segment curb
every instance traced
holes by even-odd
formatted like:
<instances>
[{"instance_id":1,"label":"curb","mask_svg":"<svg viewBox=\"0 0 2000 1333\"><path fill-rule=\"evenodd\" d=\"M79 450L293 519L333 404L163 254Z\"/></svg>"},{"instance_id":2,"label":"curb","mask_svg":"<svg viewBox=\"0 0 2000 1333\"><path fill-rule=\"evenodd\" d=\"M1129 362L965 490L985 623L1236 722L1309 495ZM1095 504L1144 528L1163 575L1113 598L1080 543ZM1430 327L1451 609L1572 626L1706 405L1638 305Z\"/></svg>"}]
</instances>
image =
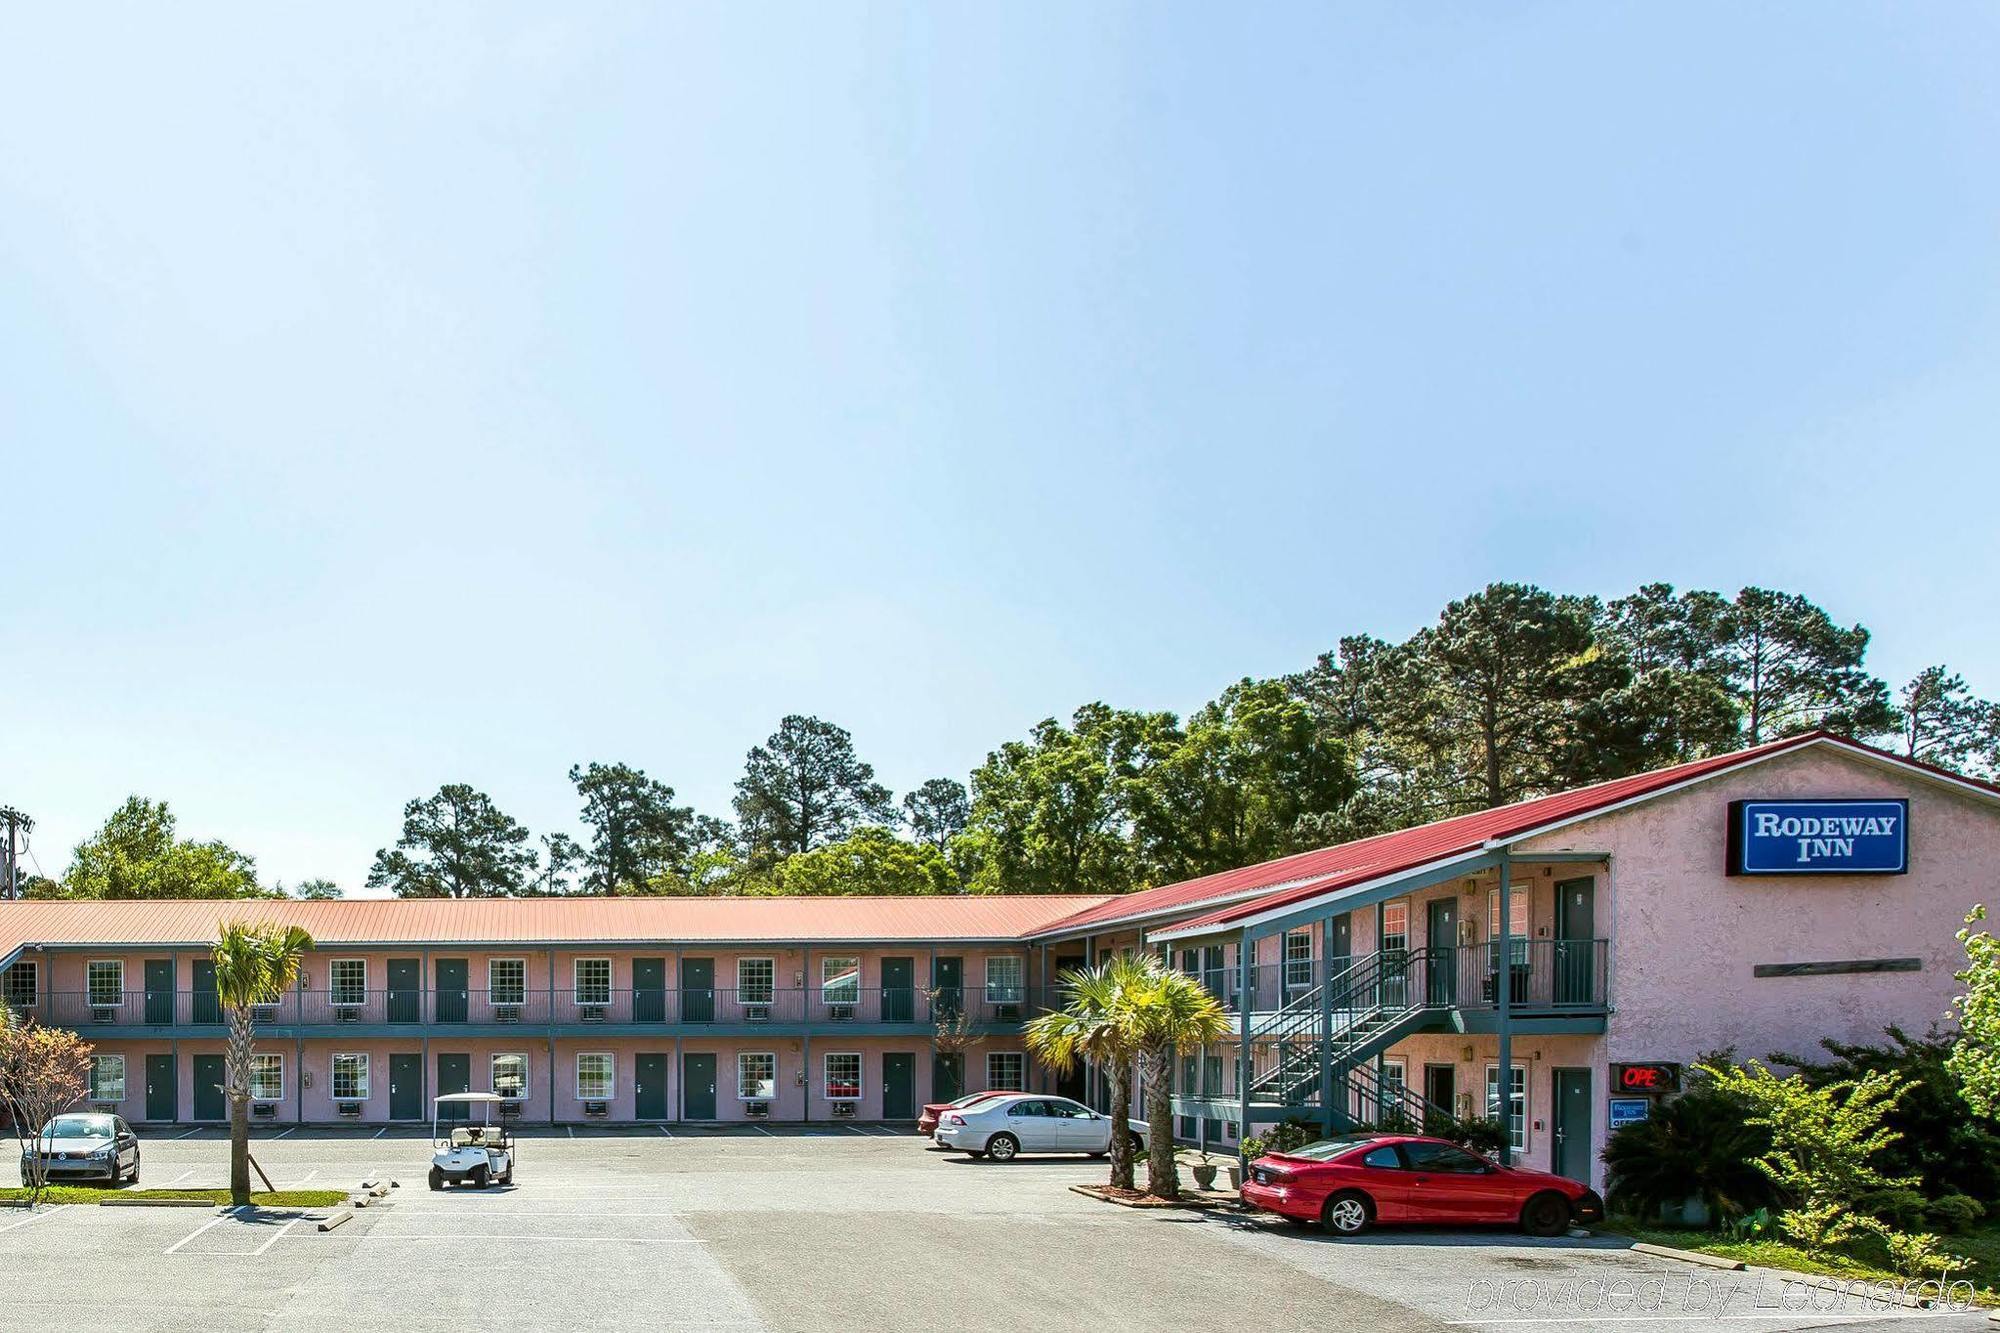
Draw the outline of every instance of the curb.
<instances>
[{"instance_id":1,"label":"curb","mask_svg":"<svg viewBox=\"0 0 2000 1333\"><path fill-rule=\"evenodd\" d=\"M1128 1208L1144 1210L1155 1209L1210 1210L1233 1206L1234 1201L1223 1198L1209 1198L1196 1194L1188 1194L1177 1200L1165 1200L1148 1197L1131 1199L1105 1194L1099 1186L1071 1185L1070 1191L1094 1200Z\"/></svg>"},{"instance_id":2,"label":"curb","mask_svg":"<svg viewBox=\"0 0 2000 1333\"><path fill-rule=\"evenodd\" d=\"M1726 1271L1744 1271L1747 1267L1744 1262L1698 1252L1678 1249L1645 1242L1635 1242L1629 1247L1632 1251L1696 1264Z\"/></svg>"},{"instance_id":3,"label":"curb","mask_svg":"<svg viewBox=\"0 0 2000 1333\"><path fill-rule=\"evenodd\" d=\"M353 1214L348 1210L342 1210L317 1223L316 1229L320 1232L328 1232L352 1220Z\"/></svg>"},{"instance_id":4,"label":"curb","mask_svg":"<svg viewBox=\"0 0 2000 1333\"><path fill-rule=\"evenodd\" d=\"M203 1199L152 1198L130 1197L128 1198L107 1198L99 1200L96 1206L105 1207L150 1207L209 1208L214 1206L210 1200Z\"/></svg>"}]
</instances>

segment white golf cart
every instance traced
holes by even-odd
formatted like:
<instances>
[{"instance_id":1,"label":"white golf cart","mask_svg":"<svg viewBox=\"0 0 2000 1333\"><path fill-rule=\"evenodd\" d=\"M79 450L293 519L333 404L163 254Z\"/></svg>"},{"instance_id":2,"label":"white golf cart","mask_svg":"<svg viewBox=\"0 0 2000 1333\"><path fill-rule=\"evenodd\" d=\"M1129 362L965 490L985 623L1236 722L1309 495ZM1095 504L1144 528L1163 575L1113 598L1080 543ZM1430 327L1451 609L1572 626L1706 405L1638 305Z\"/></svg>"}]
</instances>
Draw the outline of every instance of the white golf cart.
<instances>
[{"instance_id":1,"label":"white golf cart","mask_svg":"<svg viewBox=\"0 0 2000 1333\"><path fill-rule=\"evenodd\" d=\"M447 1182L484 1188L489 1183L513 1184L516 1147L505 1123L491 1124L492 1109L505 1100L494 1093L467 1092L440 1095L435 1099L432 1137L434 1150L428 1180L430 1190L442 1190ZM473 1105L480 1107L480 1123L444 1124L446 1107L465 1107L468 1114Z\"/></svg>"}]
</instances>

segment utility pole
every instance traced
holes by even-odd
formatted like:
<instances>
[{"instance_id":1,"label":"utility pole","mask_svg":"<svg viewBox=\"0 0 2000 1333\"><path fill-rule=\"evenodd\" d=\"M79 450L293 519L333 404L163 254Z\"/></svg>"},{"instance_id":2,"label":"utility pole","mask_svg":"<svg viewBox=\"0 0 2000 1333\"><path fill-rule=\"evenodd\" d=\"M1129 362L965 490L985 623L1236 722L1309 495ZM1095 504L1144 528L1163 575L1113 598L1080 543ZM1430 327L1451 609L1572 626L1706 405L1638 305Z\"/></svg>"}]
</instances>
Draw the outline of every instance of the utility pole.
<instances>
[{"instance_id":1,"label":"utility pole","mask_svg":"<svg viewBox=\"0 0 2000 1333\"><path fill-rule=\"evenodd\" d=\"M0 878L0 889L10 901L20 899L19 874L19 849L18 840L21 833L32 830L33 820L13 807L0 807L0 819L6 820L7 832L4 859L4 878Z\"/></svg>"}]
</instances>

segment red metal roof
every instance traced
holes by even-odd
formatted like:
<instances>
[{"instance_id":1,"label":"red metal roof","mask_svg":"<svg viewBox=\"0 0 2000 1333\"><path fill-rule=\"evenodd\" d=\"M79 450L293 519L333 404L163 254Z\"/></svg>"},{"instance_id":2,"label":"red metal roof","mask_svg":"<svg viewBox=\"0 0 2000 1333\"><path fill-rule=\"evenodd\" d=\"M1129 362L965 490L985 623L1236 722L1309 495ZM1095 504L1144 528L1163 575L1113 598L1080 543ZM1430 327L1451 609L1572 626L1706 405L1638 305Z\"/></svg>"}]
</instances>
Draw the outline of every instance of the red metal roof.
<instances>
[{"instance_id":1,"label":"red metal roof","mask_svg":"<svg viewBox=\"0 0 2000 1333\"><path fill-rule=\"evenodd\" d=\"M0 904L0 960L22 944L207 945L225 920L274 921L302 925L323 945L492 944L566 944L575 942L956 941L1020 939L1052 921L1103 901L1098 896L983 895L962 897L706 897L684 898L410 899L323 901L32 901Z\"/></svg>"},{"instance_id":2,"label":"red metal roof","mask_svg":"<svg viewBox=\"0 0 2000 1333\"><path fill-rule=\"evenodd\" d=\"M1789 750L1823 742L1998 795L2000 789L1819 730L1738 751L1257 864L1110 899L1042 928L1040 935L1065 934L1189 909L1190 915L1161 928L1177 931L1220 925L1338 889L1476 851L1491 842L1516 839L1564 820L1657 793Z\"/></svg>"}]
</instances>

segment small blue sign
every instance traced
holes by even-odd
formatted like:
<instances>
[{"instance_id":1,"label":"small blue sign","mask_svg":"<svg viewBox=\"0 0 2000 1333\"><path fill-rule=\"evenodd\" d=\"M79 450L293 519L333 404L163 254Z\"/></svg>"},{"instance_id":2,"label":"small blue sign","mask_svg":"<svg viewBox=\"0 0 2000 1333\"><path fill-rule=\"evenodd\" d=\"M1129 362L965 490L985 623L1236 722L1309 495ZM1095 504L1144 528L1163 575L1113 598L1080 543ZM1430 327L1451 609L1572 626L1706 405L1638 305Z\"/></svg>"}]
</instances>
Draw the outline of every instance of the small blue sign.
<instances>
[{"instance_id":1,"label":"small blue sign","mask_svg":"<svg viewBox=\"0 0 2000 1333\"><path fill-rule=\"evenodd\" d=\"M1730 804L1727 874L1736 875L1833 874L1906 874L1908 866L1908 802L1904 800L1819 800L1743 800Z\"/></svg>"},{"instance_id":2,"label":"small blue sign","mask_svg":"<svg viewBox=\"0 0 2000 1333\"><path fill-rule=\"evenodd\" d=\"M1614 1098L1609 1100L1609 1130L1615 1131L1625 1126L1648 1120L1652 1101L1647 1098Z\"/></svg>"}]
</instances>

